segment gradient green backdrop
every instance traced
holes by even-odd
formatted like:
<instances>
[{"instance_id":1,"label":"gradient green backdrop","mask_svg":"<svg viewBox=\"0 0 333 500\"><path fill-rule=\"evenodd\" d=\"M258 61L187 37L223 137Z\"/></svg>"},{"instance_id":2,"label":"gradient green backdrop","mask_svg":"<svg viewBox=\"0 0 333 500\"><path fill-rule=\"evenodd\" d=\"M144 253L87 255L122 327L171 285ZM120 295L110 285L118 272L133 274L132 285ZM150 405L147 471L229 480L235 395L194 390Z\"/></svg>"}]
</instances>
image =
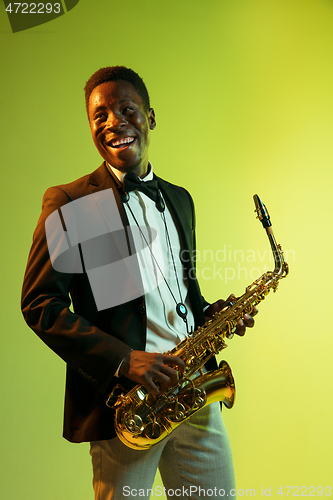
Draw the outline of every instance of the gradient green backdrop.
<instances>
[{"instance_id":1,"label":"gradient green backdrop","mask_svg":"<svg viewBox=\"0 0 333 500\"><path fill-rule=\"evenodd\" d=\"M68 182L94 170L102 162L91 140L84 107L83 84L96 69L106 65L124 64L138 71L148 86L158 122L153 133L150 158L158 175L186 187L195 198L197 213L198 265L203 293L208 300L240 293L271 263L268 242L260 223L254 219L252 195L258 193L270 211L277 239L288 254L290 277L261 305L255 328L243 338L233 338L223 356L233 367L237 388L237 400L233 410L223 412L233 447L239 496L246 496L246 489L255 488L257 497L271 485L272 498L282 498L275 493L280 486L333 486L332 463L332 233L331 229L333 134L333 4L332 0L126 0L83 0L66 15L34 29L12 34L3 5L1 12L2 76L1 80L2 140L1 192L1 297L1 498L8 500L88 500L92 498L90 462L87 444L71 445L61 438L65 365L26 326L19 311L20 290L32 234L40 211L42 195L48 186Z\"/></svg>"}]
</instances>

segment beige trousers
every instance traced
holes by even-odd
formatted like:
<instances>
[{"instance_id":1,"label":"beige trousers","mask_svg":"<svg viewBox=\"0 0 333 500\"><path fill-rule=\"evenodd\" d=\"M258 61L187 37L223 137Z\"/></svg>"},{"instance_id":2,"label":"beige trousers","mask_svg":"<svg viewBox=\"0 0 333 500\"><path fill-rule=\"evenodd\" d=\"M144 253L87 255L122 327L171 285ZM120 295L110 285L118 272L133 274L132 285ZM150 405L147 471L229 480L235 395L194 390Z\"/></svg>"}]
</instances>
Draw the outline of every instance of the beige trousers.
<instances>
[{"instance_id":1,"label":"beige trousers","mask_svg":"<svg viewBox=\"0 0 333 500\"><path fill-rule=\"evenodd\" d=\"M93 465L93 483L95 494L95 500L121 500L127 498L165 498L169 500L184 499L200 499L204 498L217 499L235 496L235 483L231 449L228 435L221 416L219 403L214 403L202 409L178 427L165 439L148 450L133 450L125 446L117 437L106 441L92 442L90 451ZM155 475L159 467L164 487L153 486Z\"/></svg>"}]
</instances>

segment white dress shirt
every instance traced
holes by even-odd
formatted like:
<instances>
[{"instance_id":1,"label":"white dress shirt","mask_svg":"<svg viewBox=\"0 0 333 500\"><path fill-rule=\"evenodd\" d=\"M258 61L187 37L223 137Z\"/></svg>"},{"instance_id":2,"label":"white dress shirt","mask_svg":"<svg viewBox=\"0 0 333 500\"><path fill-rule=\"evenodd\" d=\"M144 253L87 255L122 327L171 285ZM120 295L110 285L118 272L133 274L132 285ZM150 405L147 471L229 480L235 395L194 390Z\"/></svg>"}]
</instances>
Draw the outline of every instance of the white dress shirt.
<instances>
[{"instance_id":1,"label":"white dress shirt","mask_svg":"<svg viewBox=\"0 0 333 500\"><path fill-rule=\"evenodd\" d=\"M139 264L142 278L148 290L145 294L147 325L146 352L165 352L170 350L183 340L188 332L184 320L176 313L176 303L183 302L187 308L187 323L189 331L194 330L194 320L189 301L188 288L180 259L181 246L178 232L170 212L166 204L164 213L159 212L155 205L155 202L140 191L136 190L129 193L129 201L123 205L131 227L137 227L137 225L147 228L148 233L151 237L151 229L156 229L157 237L149 242L151 249L146 248L144 252L140 252ZM109 166L118 179L123 180L124 174ZM150 172L141 182L152 180L153 176L152 167L150 163ZM168 241L168 234L171 244L171 250ZM174 270L172 257L176 266ZM164 278L167 280L168 286L166 284ZM131 209L136 220L134 220ZM166 225L163 219L164 214ZM180 293L178 288L179 283Z\"/></svg>"}]
</instances>

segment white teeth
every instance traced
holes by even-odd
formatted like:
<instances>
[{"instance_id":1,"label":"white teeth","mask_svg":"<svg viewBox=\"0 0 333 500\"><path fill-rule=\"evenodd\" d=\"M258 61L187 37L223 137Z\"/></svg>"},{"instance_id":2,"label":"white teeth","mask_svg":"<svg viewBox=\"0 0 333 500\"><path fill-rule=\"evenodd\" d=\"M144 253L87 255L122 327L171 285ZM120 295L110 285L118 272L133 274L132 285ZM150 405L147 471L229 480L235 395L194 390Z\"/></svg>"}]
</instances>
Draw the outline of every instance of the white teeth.
<instances>
[{"instance_id":1,"label":"white teeth","mask_svg":"<svg viewBox=\"0 0 333 500\"><path fill-rule=\"evenodd\" d=\"M134 138L132 137L127 137L114 141L112 141L112 145L113 147L118 146L123 144L127 144L133 142L134 140Z\"/></svg>"}]
</instances>

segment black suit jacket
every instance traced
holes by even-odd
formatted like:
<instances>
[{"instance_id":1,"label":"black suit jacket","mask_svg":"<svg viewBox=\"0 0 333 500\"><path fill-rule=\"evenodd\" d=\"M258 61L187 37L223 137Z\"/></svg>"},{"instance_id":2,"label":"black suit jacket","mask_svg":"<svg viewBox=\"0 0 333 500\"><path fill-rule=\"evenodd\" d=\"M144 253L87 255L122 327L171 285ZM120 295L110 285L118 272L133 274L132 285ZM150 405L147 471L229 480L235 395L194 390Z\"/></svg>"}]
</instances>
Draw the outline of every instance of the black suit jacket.
<instances>
[{"instance_id":1,"label":"black suit jacket","mask_svg":"<svg viewBox=\"0 0 333 500\"><path fill-rule=\"evenodd\" d=\"M98 311L86 274L68 274L57 272L51 265L45 232L45 222L48 216L60 207L76 199L98 191L112 188L124 226L129 224L120 197L117 183L103 163L96 171L69 184L49 188L44 195L41 215L35 231L24 280L22 296L22 309L25 320L41 339L67 363L64 423L64 437L73 442L100 440L114 438L113 412L105 404L107 395L115 383L121 383L127 390L134 384L124 377L116 378L114 374L123 358L131 349L144 350L146 342L146 318L144 296L112 308ZM197 326L204 323L203 308L207 304L201 295L198 283L194 276L195 264L193 260L195 248L195 216L192 198L186 190L171 184L155 176L158 180L159 187L172 214L179 232L185 258L183 263L189 274L189 294L195 320ZM216 363L213 358L207 368L216 369Z\"/></svg>"}]
</instances>

